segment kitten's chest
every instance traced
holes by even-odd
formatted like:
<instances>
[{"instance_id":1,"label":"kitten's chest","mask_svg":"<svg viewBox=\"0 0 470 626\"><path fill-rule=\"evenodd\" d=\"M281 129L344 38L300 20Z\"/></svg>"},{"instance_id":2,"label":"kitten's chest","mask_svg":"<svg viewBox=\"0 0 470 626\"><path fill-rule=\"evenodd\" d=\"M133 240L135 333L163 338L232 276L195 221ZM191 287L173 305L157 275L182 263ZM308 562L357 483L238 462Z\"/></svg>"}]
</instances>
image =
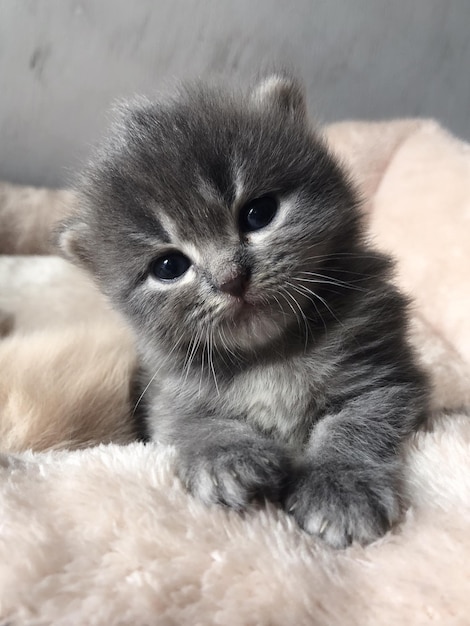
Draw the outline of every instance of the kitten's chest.
<instances>
[{"instance_id":1,"label":"kitten's chest","mask_svg":"<svg viewBox=\"0 0 470 626\"><path fill-rule=\"evenodd\" d=\"M325 406L326 388L332 372L323 365L319 368L312 359L298 359L271 365L255 366L229 377L221 375L217 370L197 369L185 376L170 371L164 372L152 382L152 416L149 425L153 437L165 442L167 430L172 430L172 424L180 418L192 420L197 420L209 415L224 419L238 419L246 421L270 436L295 446L300 446L305 443L314 422Z\"/></svg>"},{"instance_id":2,"label":"kitten's chest","mask_svg":"<svg viewBox=\"0 0 470 626\"><path fill-rule=\"evenodd\" d=\"M237 376L228 387L225 394L225 402L230 410L236 411L249 422L269 434L279 437L289 443L300 444L304 442L308 434L309 428L318 409L318 403L321 393L315 393L315 383L309 370L296 364L282 364L255 368Z\"/></svg>"}]
</instances>

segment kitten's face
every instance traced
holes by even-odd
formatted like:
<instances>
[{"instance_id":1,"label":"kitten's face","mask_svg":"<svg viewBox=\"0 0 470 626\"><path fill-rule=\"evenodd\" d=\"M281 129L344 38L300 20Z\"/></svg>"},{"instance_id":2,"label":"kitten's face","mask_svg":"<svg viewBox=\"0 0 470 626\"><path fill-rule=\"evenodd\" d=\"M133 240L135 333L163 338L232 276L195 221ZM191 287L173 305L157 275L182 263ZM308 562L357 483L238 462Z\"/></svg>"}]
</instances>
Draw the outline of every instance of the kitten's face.
<instances>
[{"instance_id":1,"label":"kitten's face","mask_svg":"<svg viewBox=\"0 0 470 626\"><path fill-rule=\"evenodd\" d=\"M271 78L253 93L243 97L220 92L191 89L164 103L142 103L129 108L98 157L85 174L81 192L82 216L64 235L65 247L90 267L111 299L129 316L144 343L196 348L198 343L210 350L257 348L289 329L301 328L305 317L312 315L313 276L305 272L319 272L326 256L338 251L356 227L356 211L353 198L339 170L308 127L301 92L291 80Z\"/></svg>"}]
</instances>

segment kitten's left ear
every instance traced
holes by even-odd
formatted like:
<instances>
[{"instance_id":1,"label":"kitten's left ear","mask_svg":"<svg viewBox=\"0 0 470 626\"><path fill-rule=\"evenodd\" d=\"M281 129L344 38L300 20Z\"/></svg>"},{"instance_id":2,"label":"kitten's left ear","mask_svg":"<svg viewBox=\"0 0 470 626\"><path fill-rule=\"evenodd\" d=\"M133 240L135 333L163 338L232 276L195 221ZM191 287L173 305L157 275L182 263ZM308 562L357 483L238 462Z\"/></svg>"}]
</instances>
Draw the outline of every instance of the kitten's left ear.
<instances>
[{"instance_id":1,"label":"kitten's left ear","mask_svg":"<svg viewBox=\"0 0 470 626\"><path fill-rule=\"evenodd\" d=\"M305 120L307 116L307 111L305 93L303 87L294 79L287 76L274 74L264 79L254 90L251 97L254 103L260 107L276 108L286 115L298 118L300 120Z\"/></svg>"},{"instance_id":2,"label":"kitten's left ear","mask_svg":"<svg viewBox=\"0 0 470 626\"><path fill-rule=\"evenodd\" d=\"M90 239L90 233L87 225L79 219L72 218L62 223L56 233L56 240L59 248L65 258L79 265L88 270L92 271L91 259L88 248L88 244Z\"/></svg>"}]
</instances>

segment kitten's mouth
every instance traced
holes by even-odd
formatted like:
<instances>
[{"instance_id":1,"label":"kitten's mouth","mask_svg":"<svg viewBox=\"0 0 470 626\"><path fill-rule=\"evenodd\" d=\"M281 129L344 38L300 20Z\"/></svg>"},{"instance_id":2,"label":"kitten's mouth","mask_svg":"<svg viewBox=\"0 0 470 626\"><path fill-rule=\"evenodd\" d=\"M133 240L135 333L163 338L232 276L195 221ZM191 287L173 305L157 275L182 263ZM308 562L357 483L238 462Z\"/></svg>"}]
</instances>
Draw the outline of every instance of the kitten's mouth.
<instances>
[{"instance_id":1,"label":"kitten's mouth","mask_svg":"<svg viewBox=\"0 0 470 626\"><path fill-rule=\"evenodd\" d=\"M244 298L231 298L231 301L225 310L224 321L231 326L236 325L243 324L247 322L251 322L258 318L260 314L265 307L263 304L251 301Z\"/></svg>"},{"instance_id":2,"label":"kitten's mouth","mask_svg":"<svg viewBox=\"0 0 470 626\"><path fill-rule=\"evenodd\" d=\"M232 307L234 319L243 319L259 312L265 307L261 303L257 303L250 301L243 298L237 298L235 302Z\"/></svg>"},{"instance_id":3,"label":"kitten's mouth","mask_svg":"<svg viewBox=\"0 0 470 626\"><path fill-rule=\"evenodd\" d=\"M243 325L247 324L250 328L254 323L255 325L252 329L259 329L259 324L262 324L268 320L274 321L276 317L273 307L273 304L265 300L261 301L256 301L240 298L233 302L228 311L227 321L231 324Z\"/></svg>"},{"instance_id":4,"label":"kitten's mouth","mask_svg":"<svg viewBox=\"0 0 470 626\"><path fill-rule=\"evenodd\" d=\"M252 350L270 341L281 332L284 326L283 321L284 317L281 311L277 310L273 303L265 299L259 301L244 297L240 298L233 298L232 302L226 304L225 314L221 320L221 330L223 338L223 343L229 343L236 348Z\"/></svg>"}]
</instances>

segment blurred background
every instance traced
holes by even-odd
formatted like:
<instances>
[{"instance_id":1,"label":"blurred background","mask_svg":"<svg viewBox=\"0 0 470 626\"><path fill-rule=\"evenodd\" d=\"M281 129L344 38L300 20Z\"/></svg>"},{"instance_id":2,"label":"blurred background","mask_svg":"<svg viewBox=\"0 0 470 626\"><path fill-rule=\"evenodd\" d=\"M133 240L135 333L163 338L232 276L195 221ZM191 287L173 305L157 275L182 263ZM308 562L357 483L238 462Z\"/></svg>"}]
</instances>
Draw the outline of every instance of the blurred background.
<instances>
[{"instance_id":1,"label":"blurred background","mask_svg":"<svg viewBox=\"0 0 470 626\"><path fill-rule=\"evenodd\" d=\"M248 81L261 70L279 65L290 67L306 82L312 112L321 123L344 119L378 119L408 116L434 117L458 135L470 139L470 0L46 0L0 0L0 179L29 184L60 186L67 184L107 125L106 110L114 99L139 93L151 94L176 78L217 77L236 82Z\"/></svg>"}]
</instances>

